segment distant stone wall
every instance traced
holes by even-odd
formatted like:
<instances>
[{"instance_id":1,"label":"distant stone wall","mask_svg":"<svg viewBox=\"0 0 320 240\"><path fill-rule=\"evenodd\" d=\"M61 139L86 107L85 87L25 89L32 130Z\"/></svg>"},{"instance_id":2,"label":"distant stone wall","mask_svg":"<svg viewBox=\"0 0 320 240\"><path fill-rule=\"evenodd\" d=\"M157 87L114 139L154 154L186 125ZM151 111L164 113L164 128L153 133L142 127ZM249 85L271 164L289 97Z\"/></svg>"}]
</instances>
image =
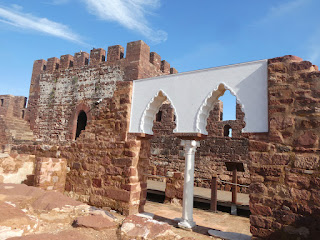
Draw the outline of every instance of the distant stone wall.
<instances>
[{"instance_id":1,"label":"distant stone wall","mask_svg":"<svg viewBox=\"0 0 320 240\"><path fill-rule=\"evenodd\" d=\"M200 145L197 149L195 160L195 186L201 187L210 188L210 181L207 181L217 174L218 180L232 181L232 172L228 171L225 166L225 162L232 161L240 162L244 163L245 169L244 173L238 173L238 180L239 184L250 185L250 176L248 166L250 164L248 152L248 140L242 136L241 129L246 125L243 121L244 115L239 104L236 107L236 116L237 120L222 121L223 108L223 104L220 100L215 105L209 116L207 125L208 137L200 141ZM154 135L151 139L151 167L149 171L150 174L166 176L168 172L184 172L185 161L183 148L180 144L181 140L173 135L173 129L175 128L174 115L174 111L169 103L162 105L155 120L153 129ZM231 185L219 183L218 188L222 190L231 191ZM224 136L224 132L225 126L232 128L232 137ZM238 187L239 191L245 193L249 192L247 187Z\"/></svg>"},{"instance_id":2,"label":"distant stone wall","mask_svg":"<svg viewBox=\"0 0 320 240\"><path fill-rule=\"evenodd\" d=\"M5 120L4 120L3 116L0 116L0 153L8 153L9 151L9 143L11 143L12 139L5 124Z\"/></svg>"},{"instance_id":3,"label":"distant stone wall","mask_svg":"<svg viewBox=\"0 0 320 240\"><path fill-rule=\"evenodd\" d=\"M183 195L184 179L184 174L180 172L173 172L170 177L169 175L166 179L165 197L165 201L177 204L182 204Z\"/></svg>"},{"instance_id":4,"label":"distant stone wall","mask_svg":"<svg viewBox=\"0 0 320 240\"><path fill-rule=\"evenodd\" d=\"M254 237L266 239L318 239L320 235L320 168L319 160L320 152L320 73L317 67L308 62L293 56L269 59L269 115L270 129L268 134L251 134L249 144L250 160L252 164L250 170L252 184L250 188L251 231Z\"/></svg>"},{"instance_id":5,"label":"distant stone wall","mask_svg":"<svg viewBox=\"0 0 320 240\"><path fill-rule=\"evenodd\" d=\"M26 110L26 105L27 99L26 97L9 95L0 95L0 115L4 116L5 117L13 117L22 118L22 120L25 116Z\"/></svg>"}]
</instances>

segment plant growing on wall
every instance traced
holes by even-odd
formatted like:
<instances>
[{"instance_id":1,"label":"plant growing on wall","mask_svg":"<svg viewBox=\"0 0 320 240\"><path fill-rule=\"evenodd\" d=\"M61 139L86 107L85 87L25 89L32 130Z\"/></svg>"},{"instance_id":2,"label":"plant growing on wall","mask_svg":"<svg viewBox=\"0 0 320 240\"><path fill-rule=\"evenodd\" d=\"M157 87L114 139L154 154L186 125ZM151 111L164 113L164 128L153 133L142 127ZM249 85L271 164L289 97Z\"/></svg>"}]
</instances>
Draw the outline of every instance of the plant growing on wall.
<instances>
[{"instance_id":1,"label":"plant growing on wall","mask_svg":"<svg viewBox=\"0 0 320 240\"><path fill-rule=\"evenodd\" d=\"M78 81L78 77L76 76L75 75L72 79L72 83L73 85L77 83Z\"/></svg>"}]
</instances>

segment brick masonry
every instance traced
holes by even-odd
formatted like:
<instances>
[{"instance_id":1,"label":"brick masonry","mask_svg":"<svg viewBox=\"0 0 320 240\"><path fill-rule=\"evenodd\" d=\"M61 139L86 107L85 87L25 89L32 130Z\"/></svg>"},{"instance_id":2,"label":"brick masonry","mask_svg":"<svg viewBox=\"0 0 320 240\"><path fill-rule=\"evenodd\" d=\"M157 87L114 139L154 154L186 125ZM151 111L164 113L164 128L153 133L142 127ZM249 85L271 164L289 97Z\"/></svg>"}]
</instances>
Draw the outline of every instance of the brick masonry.
<instances>
[{"instance_id":1,"label":"brick masonry","mask_svg":"<svg viewBox=\"0 0 320 240\"><path fill-rule=\"evenodd\" d=\"M319 163L320 147L319 143L320 131L320 73L317 67L308 62L293 56L286 56L269 60L269 117L270 129L268 134L253 134L249 136L249 152L251 164L250 209L252 214L250 217L252 236L267 239L318 239L320 235L320 178Z\"/></svg>"}]
</instances>

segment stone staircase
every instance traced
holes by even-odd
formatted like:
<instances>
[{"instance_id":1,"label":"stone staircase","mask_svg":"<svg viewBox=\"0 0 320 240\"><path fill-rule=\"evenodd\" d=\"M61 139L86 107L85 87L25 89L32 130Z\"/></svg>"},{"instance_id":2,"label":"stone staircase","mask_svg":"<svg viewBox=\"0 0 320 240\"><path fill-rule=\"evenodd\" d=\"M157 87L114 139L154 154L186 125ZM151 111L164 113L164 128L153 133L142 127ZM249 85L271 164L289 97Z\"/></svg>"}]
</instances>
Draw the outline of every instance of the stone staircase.
<instances>
[{"instance_id":1,"label":"stone staircase","mask_svg":"<svg viewBox=\"0 0 320 240\"><path fill-rule=\"evenodd\" d=\"M23 119L21 119L14 117L9 117L1 116L0 114L0 136L3 140L0 140L0 145L7 144L14 144L29 143L35 141L35 138L32 131L31 130L28 122Z\"/></svg>"}]
</instances>

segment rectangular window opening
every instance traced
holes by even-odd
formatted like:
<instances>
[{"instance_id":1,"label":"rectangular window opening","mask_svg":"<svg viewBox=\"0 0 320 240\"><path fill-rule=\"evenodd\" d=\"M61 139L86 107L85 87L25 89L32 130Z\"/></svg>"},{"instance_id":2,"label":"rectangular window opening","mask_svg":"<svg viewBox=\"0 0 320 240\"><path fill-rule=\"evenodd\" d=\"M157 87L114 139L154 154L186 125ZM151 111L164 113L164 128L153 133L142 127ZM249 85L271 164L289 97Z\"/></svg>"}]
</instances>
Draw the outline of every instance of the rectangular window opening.
<instances>
[{"instance_id":1,"label":"rectangular window opening","mask_svg":"<svg viewBox=\"0 0 320 240\"><path fill-rule=\"evenodd\" d=\"M69 65L69 67L73 67L73 61L70 60Z\"/></svg>"},{"instance_id":2,"label":"rectangular window opening","mask_svg":"<svg viewBox=\"0 0 320 240\"><path fill-rule=\"evenodd\" d=\"M3 106L4 103L4 99L1 99L1 104L0 102L1 106Z\"/></svg>"},{"instance_id":3,"label":"rectangular window opening","mask_svg":"<svg viewBox=\"0 0 320 240\"><path fill-rule=\"evenodd\" d=\"M157 122L161 122L162 116L162 111L159 111L156 115L156 120Z\"/></svg>"},{"instance_id":4,"label":"rectangular window opening","mask_svg":"<svg viewBox=\"0 0 320 240\"><path fill-rule=\"evenodd\" d=\"M89 63L89 59L87 58L85 58L85 65L88 65Z\"/></svg>"},{"instance_id":5,"label":"rectangular window opening","mask_svg":"<svg viewBox=\"0 0 320 240\"><path fill-rule=\"evenodd\" d=\"M101 61L104 62L105 62L105 55L102 55Z\"/></svg>"},{"instance_id":6,"label":"rectangular window opening","mask_svg":"<svg viewBox=\"0 0 320 240\"><path fill-rule=\"evenodd\" d=\"M45 65L43 65L43 71L45 71L47 66Z\"/></svg>"}]
</instances>

